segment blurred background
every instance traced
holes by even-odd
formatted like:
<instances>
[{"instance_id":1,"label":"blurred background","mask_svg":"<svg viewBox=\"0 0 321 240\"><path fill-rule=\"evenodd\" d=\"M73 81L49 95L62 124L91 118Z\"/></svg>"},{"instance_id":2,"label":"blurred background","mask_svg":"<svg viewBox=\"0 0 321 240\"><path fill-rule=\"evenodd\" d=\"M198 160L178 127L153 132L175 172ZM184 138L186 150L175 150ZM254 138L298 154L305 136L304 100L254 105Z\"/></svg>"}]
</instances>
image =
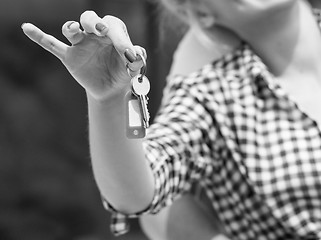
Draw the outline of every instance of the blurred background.
<instances>
[{"instance_id":1,"label":"blurred background","mask_svg":"<svg viewBox=\"0 0 321 240\"><path fill-rule=\"evenodd\" d=\"M78 20L81 13L89 9L96 11L100 16L109 14L118 16L126 22L133 43L145 47L148 53L148 69L147 74L152 84L149 106L152 118L158 107L165 79L172 61L171 57L182 32L171 19L160 17L159 10L154 3L142 0L0 0L0 41L1 45L0 50L0 240L86 240L115 239L109 232L109 213L104 210L92 174L88 148L87 105L84 91L71 77L58 60L24 36L20 27L23 22L31 22L61 40L66 41L60 31L63 23L69 20ZM130 233L117 239L146 240L136 220L131 220L132 229ZM162 26L169 22L172 27L164 29Z\"/></svg>"}]
</instances>

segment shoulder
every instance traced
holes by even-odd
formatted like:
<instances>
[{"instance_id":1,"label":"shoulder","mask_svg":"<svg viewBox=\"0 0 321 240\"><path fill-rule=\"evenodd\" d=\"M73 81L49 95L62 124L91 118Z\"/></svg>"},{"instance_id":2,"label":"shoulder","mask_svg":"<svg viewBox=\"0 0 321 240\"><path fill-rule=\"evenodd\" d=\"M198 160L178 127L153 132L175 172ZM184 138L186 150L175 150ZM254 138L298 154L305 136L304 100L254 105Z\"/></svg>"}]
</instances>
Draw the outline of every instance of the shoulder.
<instances>
[{"instance_id":1,"label":"shoulder","mask_svg":"<svg viewBox=\"0 0 321 240\"><path fill-rule=\"evenodd\" d=\"M248 45L243 43L235 49L229 53L205 65L192 73L183 75L184 74L168 75L166 87L174 90L178 88L186 88L190 89L197 88L210 84L218 84L222 81L237 77L246 77L253 64L254 66L256 62L261 62L259 58L255 55Z\"/></svg>"}]
</instances>

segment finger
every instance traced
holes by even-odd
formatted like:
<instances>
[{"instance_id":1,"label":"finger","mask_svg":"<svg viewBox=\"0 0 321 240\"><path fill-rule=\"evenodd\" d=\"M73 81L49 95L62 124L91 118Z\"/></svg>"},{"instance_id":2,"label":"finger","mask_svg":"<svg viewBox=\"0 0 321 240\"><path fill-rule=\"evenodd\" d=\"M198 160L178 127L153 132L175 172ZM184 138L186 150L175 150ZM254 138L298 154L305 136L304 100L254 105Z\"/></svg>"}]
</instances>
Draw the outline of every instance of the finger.
<instances>
[{"instance_id":1,"label":"finger","mask_svg":"<svg viewBox=\"0 0 321 240\"><path fill-rule=\"evenodd\" d=\"M130 62L126 64L127 70L128 68L129 74L130 76L134 76L142 72L146 73L147 66L146 61L147 57L145 49L139 46L134 46L135 51L137 54L136 60L134 62L130 63Z\"/></svg>"},{"instance_id":2,"label":"finger","mask_svg":"<svg viewBox=\"0 0 321 240\"><path fill-rule=\"evenodd\" d=\"M97 23L101 23L102 21L102 19L93 11L85 11L85 12L81 14L80 19L81 26L82 26L85 31L85 32L90 33L97 34L95 35L101 36L100 32L98 30L97 32L96 25Z\"/></svg>"},{"instance_id":3,"label":"finger","mask_svg":"<svg viewBox=\"0 0 321 240\"><path fill-rule=\"evenodd\" d=\"M126 62L131 62L135 61L136 57L136 49L133 45L128 34L126 26L123 21L118 18L113 16L107 15L102 19L103 23L106 27L103 32L100 33L108 37L112 42L115 48L122 57L124 57L125 56L124 60ZM128 59L128 52L132 57ZM126 50L127 52L127 56L126 56L125 55Z\"/></svg>"},{"instance_id":4,"label":"finger","mask_svg":"<svg viewBox=\"0 0 321 240\"><path fill-rule=\"evenodd\" d=\"M22 25L23 32L32 40L51 53L61 60L63 60L65 56L68 46L62 42L58 40L52 36L45 33L38 28L32 24L28 23L26 23Z\"/></svg>"},{"instance_id":5,"label":"finger","mask_svg":"<svg viewBox=\"0 0 321 240\"><path fill-rule=\"evenodd\" d=\"M82 41L84 37L84 34L80 28L80 24L78 22L72 21L67 21L62 27L62 32L63 34L68 40L71 44L75 45Z\"/></svg>"}]
</instances>

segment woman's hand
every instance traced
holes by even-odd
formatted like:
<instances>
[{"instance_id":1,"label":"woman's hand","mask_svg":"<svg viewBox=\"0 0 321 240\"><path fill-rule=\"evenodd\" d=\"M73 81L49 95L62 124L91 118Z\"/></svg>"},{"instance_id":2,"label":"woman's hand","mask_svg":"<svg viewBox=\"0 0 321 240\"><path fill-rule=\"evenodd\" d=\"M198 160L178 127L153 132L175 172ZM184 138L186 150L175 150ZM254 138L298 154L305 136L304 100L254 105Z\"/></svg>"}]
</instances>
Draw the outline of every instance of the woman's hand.
<instances>
[{"instance_id":1,"label":"woman's hand","mask_svg":"<svg viewBox=\"0 0 321 240\"><path fill-rule=\"evenodd\" d=\"M80 85L84 87L87 93L99 101L104 99L128 85L130 78L126 68L126 63L133 75L141 69L142 62L138 55L146 56L145 50L137 46L133 46L128 35L125 24L119 19L112 16L98 17L96 13L92 11L85 11L80 18L80 23L73 21L69 21L64 24L62 28L63 33L72 45L68 45L45 33L35 26L29 23L23 24L22 28L25 34L32 40L60 59L67 69ZM81 24L83 30L79 29Z\"/></svg>"}]
</instances>

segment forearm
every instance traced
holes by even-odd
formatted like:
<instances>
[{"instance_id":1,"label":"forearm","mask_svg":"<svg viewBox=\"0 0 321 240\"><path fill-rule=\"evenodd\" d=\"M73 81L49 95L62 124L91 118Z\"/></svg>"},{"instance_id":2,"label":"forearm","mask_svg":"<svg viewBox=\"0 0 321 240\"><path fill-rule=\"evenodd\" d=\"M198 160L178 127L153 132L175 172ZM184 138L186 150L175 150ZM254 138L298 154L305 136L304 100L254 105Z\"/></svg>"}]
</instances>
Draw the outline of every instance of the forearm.
<instances>
[{"instance_id":1,"label":"forearm","mask_svg":"<svg viewBox=\"0 0 321 240\"><path fill-rule=\"evenodd\" d=\"M125 132L125 114L124 101L125 89L122 93L104 102L98 102L87 94L89 117L89 133L92 164L95 178L102 195L118 210L129 213L142 210L148 206L152 199L154 192L154 182L151 170L145 158L141 141L127 139Z\"/></svg>"}]
</instances>

